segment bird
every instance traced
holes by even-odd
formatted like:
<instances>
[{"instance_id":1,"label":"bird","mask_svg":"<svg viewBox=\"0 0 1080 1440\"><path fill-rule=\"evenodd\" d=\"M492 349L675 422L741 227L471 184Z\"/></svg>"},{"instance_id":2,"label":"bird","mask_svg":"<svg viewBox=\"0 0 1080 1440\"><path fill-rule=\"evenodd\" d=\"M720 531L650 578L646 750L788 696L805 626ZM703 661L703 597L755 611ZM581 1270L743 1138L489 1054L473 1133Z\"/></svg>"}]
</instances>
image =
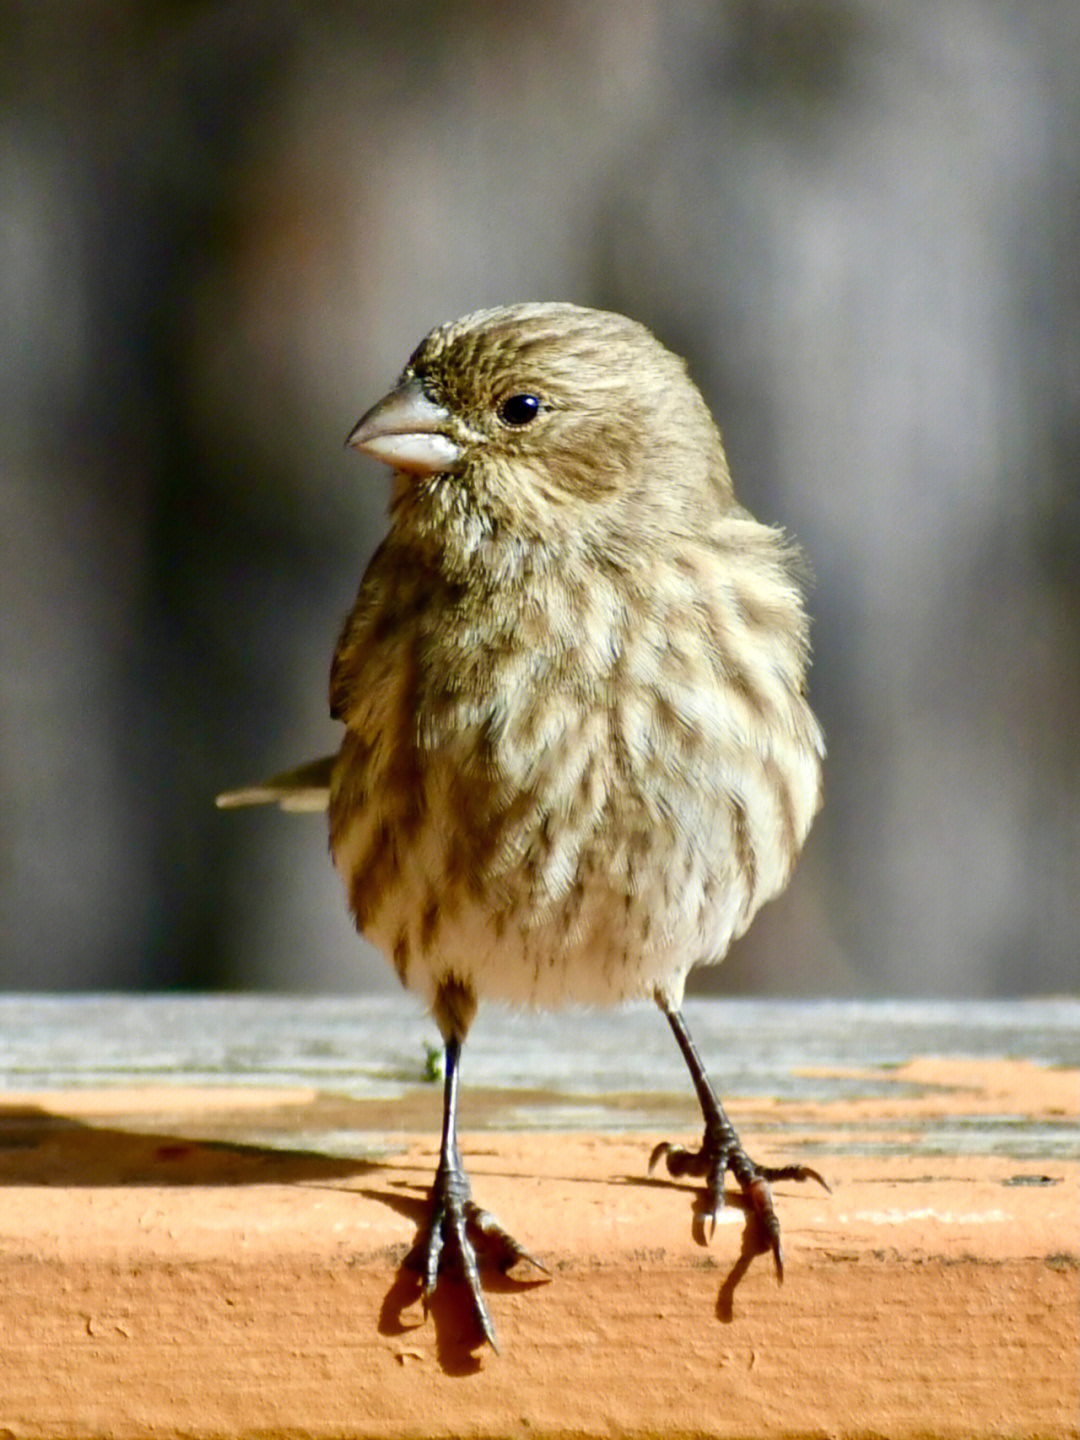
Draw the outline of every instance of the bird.
<instances>
[{"instance_id":1,"label":"bird","mask_svg":"<svg viewBox=\"0 0 1080 1440\"><path fill-rule=\"evenodd\" d=\"M720 961L763 904L783 890L821 802L824 739L807 697L809 642L801 554L782 530L760 523L736 500L719 430L685 363L635 319L568 303L541 302L487 308L434 328L414 350L397 383L350 431L346 444L392 468L388 531L366 571L333 653L328 700L343 733L339 752L217 799L224 806L275 801L286 809L329 809L329 844L357 929L379 947L403 984L426 1001L444 1042L443 1128L429 1211L416 1245L426 1309L444 1271L463 1274L480 1343L498 1344L480 1276L477 1248L495 1247L503 1264L538 1261L474 1201L457 1138L462 1049L481 1001L545 1007L610 1005L645 997L662 1010L687 1065L704 1116L701 1146L656 1145L648 1165L705 1181L704 1219L714 1230L730 1172L781 1281L784 1257L771 1183L825 1179L805 1165L762 1166L749 1158L712 1084L681 1011L691 968Z\"/></svg>"}]
</instances>

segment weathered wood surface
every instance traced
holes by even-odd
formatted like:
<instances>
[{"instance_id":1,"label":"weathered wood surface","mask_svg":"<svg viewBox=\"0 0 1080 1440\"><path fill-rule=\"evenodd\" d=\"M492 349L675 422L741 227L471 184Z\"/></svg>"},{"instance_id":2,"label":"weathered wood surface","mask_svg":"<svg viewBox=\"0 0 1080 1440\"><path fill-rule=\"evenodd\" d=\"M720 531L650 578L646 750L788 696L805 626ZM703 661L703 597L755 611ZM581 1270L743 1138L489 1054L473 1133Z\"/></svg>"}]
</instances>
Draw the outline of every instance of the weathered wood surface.
<instances>
[{"instance_id":1,"label":"weathered wood surface","mask_svg":"<svg viewBox=\"0 0 1080 1440\"><path fill-rule=\"evenodd\" d=\"M834 1190L778 1185L789 1276L779 1289L736 1202L706 1248L691 1238L694 1186L645 1173L650 1146L659 1138L692 1138L698 1122L689 1084L661 1016L648 1009L557 1017L488 1012L465 1053L464 1148L478 1198L551 1267L549 1280L528 1272L487 1278L501 1356L471 1344L454 1286L443 1287L425 1323L415 1275L405 1264L437 1146L440 1088L423 1078L431 1025L405 1000L11 998L0 1002L0 1436L699 1435L1075 1436L1080 1420L1080 1003L1070 1000L983 1005L696 1003L688 1018L750 1152L765 1161L803 1160L826 1172Z\"/></svg>"}]
</instances>

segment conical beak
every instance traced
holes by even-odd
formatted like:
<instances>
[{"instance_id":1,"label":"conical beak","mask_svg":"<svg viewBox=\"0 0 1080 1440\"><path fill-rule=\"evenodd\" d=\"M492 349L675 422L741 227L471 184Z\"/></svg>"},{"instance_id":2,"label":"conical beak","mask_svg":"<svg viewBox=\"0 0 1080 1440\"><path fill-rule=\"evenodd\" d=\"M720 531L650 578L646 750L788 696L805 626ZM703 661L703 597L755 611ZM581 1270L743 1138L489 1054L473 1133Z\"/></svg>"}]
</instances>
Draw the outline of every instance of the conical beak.
<instances>
[{"instance_id":1,"label":"conical beak","mask_svg":"<svg viewBox=\"0 0 1080 1440\"><path fill-rule=\"evenodd\" d=\"M400 470L419 475L430 475L451 469L461 456L461 448L447 433L450 418L449 411L427 398L418 379L411 379L403 383L367 411L347 437L346 444Z\"/></svg>"}]
</instances>

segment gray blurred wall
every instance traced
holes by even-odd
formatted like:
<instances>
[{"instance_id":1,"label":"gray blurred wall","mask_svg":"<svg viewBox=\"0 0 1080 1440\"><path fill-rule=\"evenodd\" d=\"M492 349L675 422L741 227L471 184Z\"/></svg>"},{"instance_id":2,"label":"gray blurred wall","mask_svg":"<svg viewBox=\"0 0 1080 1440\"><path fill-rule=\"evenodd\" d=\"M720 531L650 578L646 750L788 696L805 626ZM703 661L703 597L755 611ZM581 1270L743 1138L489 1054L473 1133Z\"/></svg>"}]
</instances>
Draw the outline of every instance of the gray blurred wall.
<instances>
[{"instance_id":1,"label":"gray blurred wall","mask_svg":"<svg viewBox=\"0 0 1080 1440\"><path fill-rule=\"evenodd\" d=\"M1080 892L1080 7L1074 0L746 3L62 4L39 0L0 13L0 988L270 987L301 990L391 987L385 968L352 934L319 819L214 811L213 793L331 747L325 680L337 629L384 523L386 476L342 448L343 436L431 325L477 306L527 298L565 298L633 313L685 355L721 422L741 498L798 537L816 569L814 695L830 741L826 806L793 884L705 985L780 993L993 995L1077 990Z\"/></svg>"}]
</instances>

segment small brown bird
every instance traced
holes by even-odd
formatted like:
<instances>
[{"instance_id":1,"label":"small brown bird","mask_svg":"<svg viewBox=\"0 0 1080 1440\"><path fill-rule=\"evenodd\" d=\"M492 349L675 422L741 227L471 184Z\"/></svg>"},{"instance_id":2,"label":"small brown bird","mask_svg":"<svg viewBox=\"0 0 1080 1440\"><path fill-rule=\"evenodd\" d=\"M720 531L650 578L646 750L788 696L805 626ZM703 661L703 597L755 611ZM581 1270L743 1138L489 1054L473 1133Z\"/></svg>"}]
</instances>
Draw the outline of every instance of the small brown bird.
<instances>
[{"instance_id":1,"label":"small brown bird","mask_svg":"<svg viewBox=\"0 0 1080 1440\"><path fill-rule=\"evenodd\" d=\"M683 362L631 319L565 304L527 304L479 312L433 330L413 353L395 389L362 417L347 442L394 467L390 531L370 564L333 656L330 713L346 727L339 754L218 802L278 801L290 809L329 803L330 843L358 929L382 948L404 985L425 997L445 1040L444 1126L428 1224L419 1244L427 1300L436 1286L444 1252L463 1269L482 1336L496 1344L479 1277L474 1236L496 1243L505 1262L533 1258L474 1204L455 1138L460 1051L481 998L548 1006L653 998L667 1017L692 1076L706 1122L700 1150L660 1144L651 1156L675 1175L704 1176L713 1224L730 1170L741 1187L782 1275L782 1247L769 1182L822 1178L805 1166L762 1167L749 1159L719 1101L679 1011L687 975L694 964L720 961L763 903L783 889L819 804L823 739L805 696L808 630L790 545L736 504L718 431Z\"/></svg>"}]
</instances>

